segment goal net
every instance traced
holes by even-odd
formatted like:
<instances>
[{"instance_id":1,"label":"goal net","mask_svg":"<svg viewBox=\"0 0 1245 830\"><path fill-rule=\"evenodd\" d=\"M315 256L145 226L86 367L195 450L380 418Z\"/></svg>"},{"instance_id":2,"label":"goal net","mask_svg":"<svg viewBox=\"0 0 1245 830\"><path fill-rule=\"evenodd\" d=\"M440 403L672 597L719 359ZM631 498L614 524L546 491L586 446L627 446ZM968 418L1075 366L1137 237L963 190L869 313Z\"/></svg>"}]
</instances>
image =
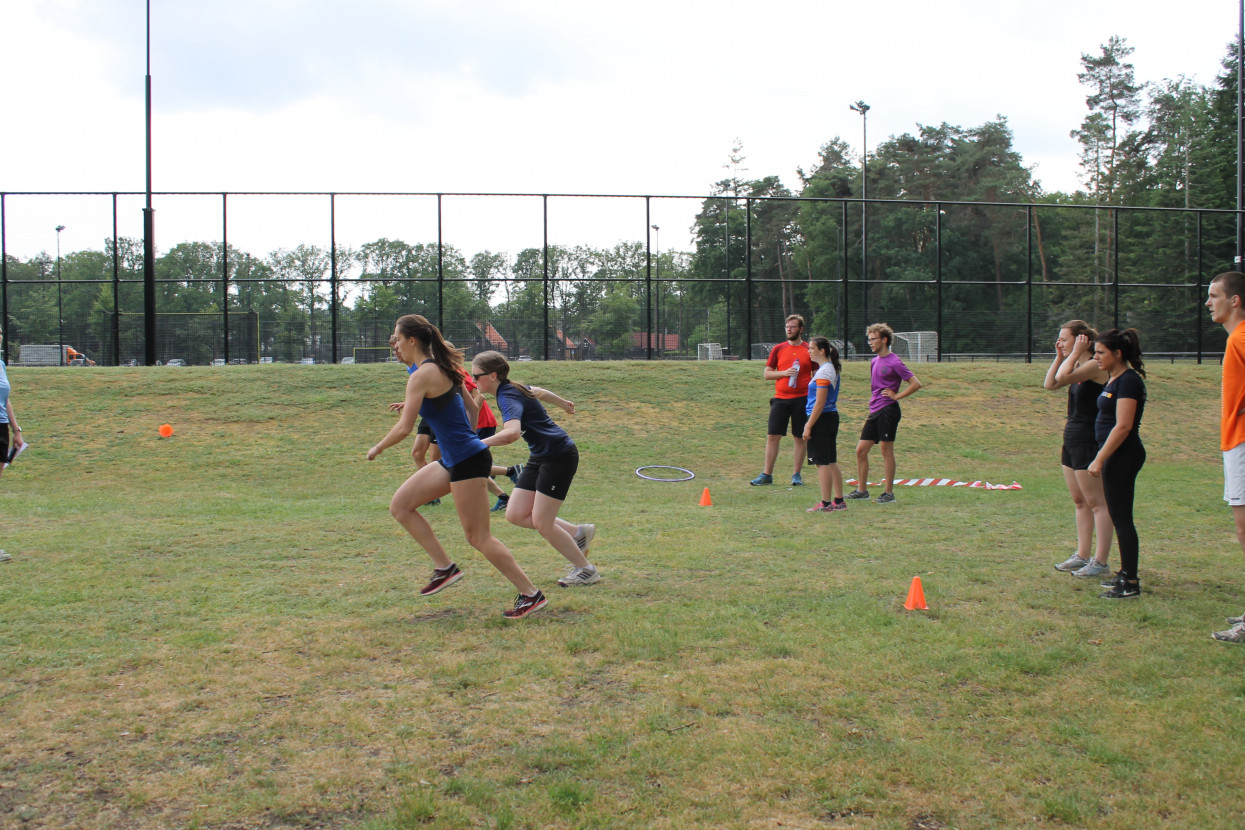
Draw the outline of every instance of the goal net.
<instances>
[{"instance_id":1,"label":"goal net","mask_svg":"<svg viewBox=\"0 0 1245 830\"><path fill-rule=\"evenodd\" d=\"M702 343L697 346L698 352L698 360L723 360L723 351L720 343Z\"/></svg>"},{"instance_id":2,"label":"goal net","mask_svg":"<svg viewBox=\"0 0 1245 830\"><path fill-rule=\"evenodd\" d=\"M938 333L934 331L921 331L919 332L909 332L895 333L894 338L893 351L897 354L906 362L936 362L938 354Z\"/></svg>"}]
</instances>

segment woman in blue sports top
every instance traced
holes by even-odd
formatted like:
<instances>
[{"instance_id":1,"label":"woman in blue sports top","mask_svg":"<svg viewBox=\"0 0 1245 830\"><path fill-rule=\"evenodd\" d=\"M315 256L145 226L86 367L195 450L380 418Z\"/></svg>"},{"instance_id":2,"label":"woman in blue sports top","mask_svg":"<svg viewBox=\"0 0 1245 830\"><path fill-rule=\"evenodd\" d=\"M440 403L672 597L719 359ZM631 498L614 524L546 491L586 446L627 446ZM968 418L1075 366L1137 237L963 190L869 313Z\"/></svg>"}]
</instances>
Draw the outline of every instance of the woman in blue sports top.
<instances>
[{"instance_id":1,"label":"woman in blue sports top","mask_svg":"<svg viewBox=\"0 0 1245 830\"><path fill-rule=\"evenodd\" d=\"M843 479L837 459L837 437L839 426L837 403L841 380L841 365L838 351L824 335L810 338L808 346L811 359L818 367L809 383L806 404L806 420L803 436L806 445L809 463L816 466L821 500L806 512L830 512L847 509L843 494Z\"/></svg>"},{"instance_id":2,"label":"woman in blue sports top","mask_svg":"<svg viewBox=\"0 0 1245 830\"><path fill-rule=\"evenodd\" d=\"M438 328L418 314L400 317L395 325L396 350L402 362L416 369L408 375L404 405L398 421L388 434L366 453L370 462L386 449L403 441L412 432L417 414L425 418L436 433L443 458L416 471L395 492L390 505L391 514L429 554L436 566L431 580L420 592L427 597L457 582L464 574L446 553L429 524L416 508L452 492L456 509L468 542L485 556L520 592L513 608L503 612L507 618L521 618L545 606L547 600L526 575L504 544L490 533L487 481L492 465L491 453L472 428L478 409L463 388L461 371L462 353L445 342Z\"/></svg>"},{"instance_id":3,"label":"woman in blue sports top","mask_svg":"<svg viewBox=\"0 0 1245 830\"><path fill-rule=\"evenodd\" d=\"M506 520L518 526L536 530L572 564L568 574L558 581L562 587L592 584L600 580L599 570L584 557L596 532L593 524L576 525L557 517L578 467L578 450L566 432L551 419L540 401L555 403L571 415L575 410L574 404L547 390L513 383L508 380L509 362L497 351L485 351L473 358L472 375L482 392L494 394L501 414L502 429L484 441L488 446L500 446L514 442L521 436L528 444L530 456L522 468L506 509Z\"/></svg>"}]
</instances>

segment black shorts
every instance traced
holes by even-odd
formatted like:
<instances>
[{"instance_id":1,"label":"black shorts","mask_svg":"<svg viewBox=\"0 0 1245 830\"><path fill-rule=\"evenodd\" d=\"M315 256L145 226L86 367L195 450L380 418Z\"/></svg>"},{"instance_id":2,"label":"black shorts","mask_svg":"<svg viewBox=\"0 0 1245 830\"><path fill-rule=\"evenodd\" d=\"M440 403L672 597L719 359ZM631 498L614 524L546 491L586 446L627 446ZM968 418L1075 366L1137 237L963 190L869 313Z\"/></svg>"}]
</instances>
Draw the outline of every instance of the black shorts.
<instances>
[{"instance_id":1,"label":"black shorts","mask_svg":"<svg viewBox=\"0 0 1245 830\"><path fill-rule=\"evenodd\" d=\"M425 419L421 418L416 430L417 435L426 435L429 437L432 444L436 444L437 440L434 432L429 424Z\"/></svg>"},{"instance_id":2,"label":"black shorts","mask_svg":"<svg viewBox=\"0 0 1245 830\"><path fill-rule=\"evenodd\" d=\"M1075 470L1087 470L1090 464L1096 456L1098 451L1098 444L1094 441L1064 442L1062 450L1062 465Z\"/></svg>"},{"instance_id":3,"label":"black shorts","mask_svg":"<svg viewBox=\"0 0 1245 830\"><path fill-rule=\"evenodd\" d=\"M477 437L482 440L492 436L496 433L496 426L491 426L489 427L481 427L476 430Z\"/></svg>"},{"instance_id":4,"label":"black shorts","mask_svg":"<svg viewBox=\"0 0 1245 830\"><path fill-rule=\"evenodd\" d=\"M10 444L10 425L7 423L0 423L0 462L9 458Z\"/></svg>"},{"instance_id":5,"label":"black shorts","mask_svg":"<svg viewBox=\"0 0 1245 830\"><path fill-rule=\"evenodd\" d=\"M452 467L446 466L443 458L436 461L449 471L451 483L478 478L487 478L491 475L492 465L492 456L489 448L485 449L461 461Z\"/></svg>"},{"instance_id":6,"label":"black shorts","mask_svg":"<svg viewBox=\"0 0 1245 830\"><path fill-rule=\"evenodd\" d=\"M898 402L893 402L867 419L861 433L860 440L875 442L894 442L898 425L902 417L902 413Z\"/></svg>"},{"instance_id":7,"label":"black shorts","mask_svg":"<svg viewBox=\"0 0 1245 830\"><path fill-rule=\"evenodd\" d=\"M807 400L803 398L772 398L770 402L770 410L768 422L768 435L786 436L789 420L793 436L802 439L803 433L807 418L806 413Z\"/></svg>"},{"instance_id":8,"label":"black shorts","mask_svg":"<svg viewBox=\"0 0 1245 830\"><path fill-rule=\"evenodd\" d=\"M556 456L538 457L530 457L524 466L514 489L538 492L559 500L565 500L578 467L579 457L577 448L573 447L569 450Z\"/></svg>"},{"instance_id":9,"label":"black shorts","mask_svg":"<svg viewBox=\"0 0 1245 830\"><path fill-rule=\"evenodd\" d=\"M823 411L813 426L811 437L807 444L807 457L810 464L821 466L837 463L837 435L839 427L839 413L835 411Z\"/></svg>"}]
</instances>

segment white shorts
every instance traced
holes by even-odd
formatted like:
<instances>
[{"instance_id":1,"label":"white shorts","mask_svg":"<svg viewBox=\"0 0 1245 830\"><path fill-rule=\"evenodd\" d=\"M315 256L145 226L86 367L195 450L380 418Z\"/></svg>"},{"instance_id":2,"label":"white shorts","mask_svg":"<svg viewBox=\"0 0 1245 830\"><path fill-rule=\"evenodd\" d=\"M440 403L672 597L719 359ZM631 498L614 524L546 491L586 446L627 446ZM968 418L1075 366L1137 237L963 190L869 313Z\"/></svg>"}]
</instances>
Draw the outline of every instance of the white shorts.
<instances>
[{"instance_id":1,"label":"white shorts","mask_svg":"<svg viewBox=\"0 0 1245 830\"><path fill-rule=\"evenodd\" d=\"M1245 442L1223 452L1225 485L1224 490L1224 499L1231 507L1238 507L1245 506Z\"/></svg>"}]
</instances>

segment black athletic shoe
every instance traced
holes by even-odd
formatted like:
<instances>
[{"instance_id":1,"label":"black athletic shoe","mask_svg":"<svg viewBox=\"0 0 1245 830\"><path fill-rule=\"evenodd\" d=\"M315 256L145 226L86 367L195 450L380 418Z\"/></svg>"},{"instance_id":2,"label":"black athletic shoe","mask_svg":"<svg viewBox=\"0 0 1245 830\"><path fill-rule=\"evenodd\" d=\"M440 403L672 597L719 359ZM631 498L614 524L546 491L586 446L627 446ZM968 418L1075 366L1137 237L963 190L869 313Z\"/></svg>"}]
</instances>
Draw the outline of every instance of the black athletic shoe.
<instances>
[{"instance_id":1,"label":"black athletic shoe","mask_svg":"<svg viewBox=\"0 0 1245 830\"><path fill-rule=\"evenodd\" d=\"M541 609L547 604L547 600L543 593L539 590L534 596L530 597L521 594L517 597L513 608L502 613L504 617L510 619L517 619L522 618Z\"/></svg>"},{"instance_id":2,"label":"black athletic shoe","mask_svg":"<svg viewBox=\"0 0 1245 830\"><path fill-rule=\"evenodd\" d=\"M453 562L448 569L434 569L431 581L419 592L423 596L430 596L450 586L462 578L464 574Z\"/></svg>"},{"instance_id":3,"label":"black athletic shoe","mask_svg":"<svg viewBox=\"0 0 1245 830\"><path fill-rule=\"evenodd\" d=\"M1103 588L1112 588L1122 581L1124 578L1124 574L1122 570L1117 572L1112 576L1107 578L1100 582L1100 586Z\"/></svg>"},{"instance_id":4,"label":"black athletic shoe","mask_svg":"<svg viewBox=\"0 0 1245 830\"><path fill-rule=\"evenodd\" d=\"M1099 597L1109 599L1126 599L1139 598L1141 592L1139 581L1129 581L1121 577L1121 579L1109 590L1100 594Z\"/></svg>"}]
</instances>

